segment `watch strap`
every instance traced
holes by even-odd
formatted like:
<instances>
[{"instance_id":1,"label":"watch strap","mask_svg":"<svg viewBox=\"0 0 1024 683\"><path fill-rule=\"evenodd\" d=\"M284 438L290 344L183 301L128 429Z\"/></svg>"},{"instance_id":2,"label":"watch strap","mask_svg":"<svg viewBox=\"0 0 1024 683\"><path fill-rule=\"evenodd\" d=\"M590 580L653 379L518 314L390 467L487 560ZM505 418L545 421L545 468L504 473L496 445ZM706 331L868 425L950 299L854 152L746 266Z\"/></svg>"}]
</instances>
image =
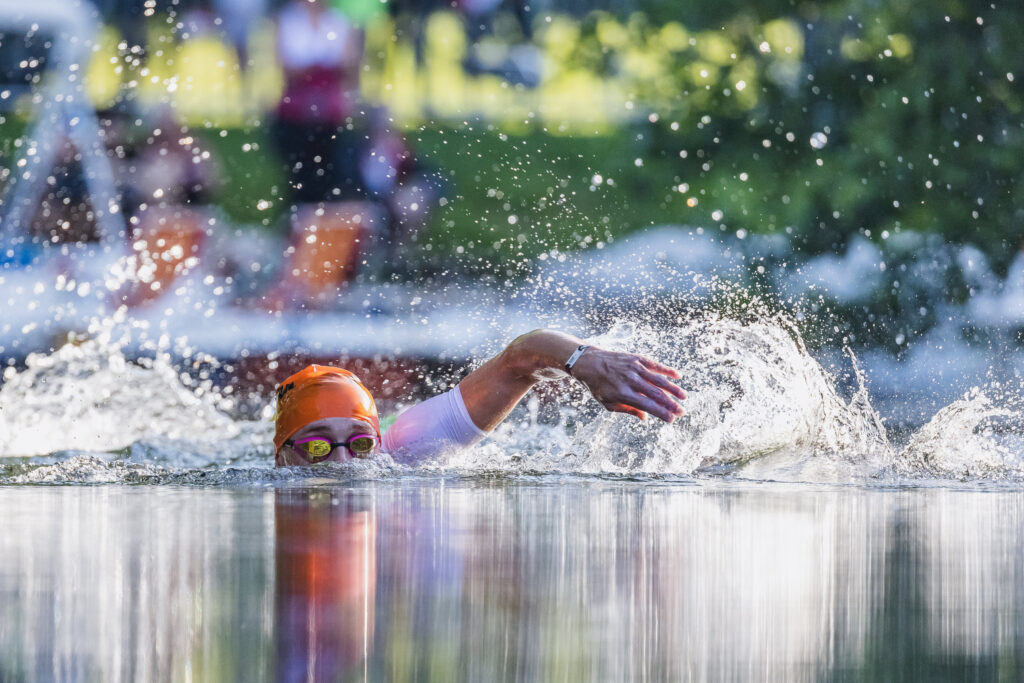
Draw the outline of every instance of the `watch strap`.
<instances>
[{"instance_id":1,"label":"watch strap","mask_svg":"<svg viewBox=\"0 0 1024 683\"><path fill-rule=\"evenodd\" d=\"M571 371L573 367L585 350L589 348L589 346L581 343L565 363L565 371L571 375Z\"/></svg>"}]
</instances>

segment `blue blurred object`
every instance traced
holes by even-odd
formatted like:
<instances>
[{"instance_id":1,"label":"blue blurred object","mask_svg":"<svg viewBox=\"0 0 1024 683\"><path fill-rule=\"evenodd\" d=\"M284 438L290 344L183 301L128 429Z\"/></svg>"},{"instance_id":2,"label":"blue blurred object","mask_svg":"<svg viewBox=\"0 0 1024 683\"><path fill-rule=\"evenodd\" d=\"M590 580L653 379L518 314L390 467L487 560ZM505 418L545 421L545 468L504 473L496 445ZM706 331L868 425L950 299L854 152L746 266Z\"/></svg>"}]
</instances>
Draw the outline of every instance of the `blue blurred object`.
<instances>
[{"instance_id":1,"label":"blue blurred object","mask_svg":"<svg viewBox=\"0 0 1024 683\"><path fill-rule=\"evenodd\" d=\"M26 267L37 263L42 252L42 246L37 243L31 242L24 242L14 245L8 245L7 248L0 249L0 267L5 269Z\"/></svg>"}]
</instances>

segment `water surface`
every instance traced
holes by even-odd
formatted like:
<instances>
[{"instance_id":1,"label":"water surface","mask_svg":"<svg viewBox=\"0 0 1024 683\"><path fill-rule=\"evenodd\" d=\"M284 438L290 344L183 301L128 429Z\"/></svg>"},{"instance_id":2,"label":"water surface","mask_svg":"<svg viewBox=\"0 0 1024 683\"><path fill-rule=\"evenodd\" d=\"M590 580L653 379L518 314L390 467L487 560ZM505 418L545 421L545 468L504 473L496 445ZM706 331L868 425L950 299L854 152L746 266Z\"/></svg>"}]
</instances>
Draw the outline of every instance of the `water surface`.
<instances>
[{"instance_id":1,"label":"water surface","mask_svg":"<svg viewBox=\"0 0 1024 683\"><path fill-rule=\"evenodd\" d=\"M272 468L271 404L246 417L233 410L239 398L206 379L197 383L164 357L131 360L102 338L32 357L22 372L6 371L0 401L0 681L423 681L832 680L905 681L1024 680L1024 391L992 381L916 423L892 430L851 355L853 381L844 386L808 352L792 323L777 315L730 320L710 314L656 329L622 323L597 340L603 346L639 351L680 368L689 394L686 416L670 425L601 412L577 385L550 385L536 392L482 444L423 463L395 463L387 456L308 468Z\"/></svg>"},{"instance_id":2,"label":"water surface","mask_svg":"<svg viewBox=\"0 0 1024 683\"><path fill-rule=\"evenodd\" d=\"M615 481L551 476L511 479L416 477L390 481L306 481L267 487L102 486L6 487L0 493L0 680L145 680L518 680L1019 680L1024 671L1024 495L1011 491L916 488L900 490L714 482Z\"/></svg>"}]
</instances>

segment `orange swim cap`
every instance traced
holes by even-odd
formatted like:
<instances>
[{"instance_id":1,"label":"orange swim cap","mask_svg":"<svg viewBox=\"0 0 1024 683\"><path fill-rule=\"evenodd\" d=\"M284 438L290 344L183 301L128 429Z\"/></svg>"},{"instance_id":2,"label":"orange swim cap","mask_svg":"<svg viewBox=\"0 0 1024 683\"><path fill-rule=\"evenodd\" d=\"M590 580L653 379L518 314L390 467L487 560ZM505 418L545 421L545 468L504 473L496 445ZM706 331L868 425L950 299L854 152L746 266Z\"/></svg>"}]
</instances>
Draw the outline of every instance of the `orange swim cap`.
<instances>
[{"instance_id":1,"label":"orange swim cap","mask_svg":"<svg viewBox=\"0 0 1024 683\"><path fill-rule=\"evenodd\" d=\"M277 403L276 428L274 440L275 452L279 450L287 439L304 426L317 420L334 417L352 418L366 422L372 427L380 443L379 417L372 395L354 374L346 370L328 366L311 365L282 381L277 390Z\"/></svg>"}]
</instances>

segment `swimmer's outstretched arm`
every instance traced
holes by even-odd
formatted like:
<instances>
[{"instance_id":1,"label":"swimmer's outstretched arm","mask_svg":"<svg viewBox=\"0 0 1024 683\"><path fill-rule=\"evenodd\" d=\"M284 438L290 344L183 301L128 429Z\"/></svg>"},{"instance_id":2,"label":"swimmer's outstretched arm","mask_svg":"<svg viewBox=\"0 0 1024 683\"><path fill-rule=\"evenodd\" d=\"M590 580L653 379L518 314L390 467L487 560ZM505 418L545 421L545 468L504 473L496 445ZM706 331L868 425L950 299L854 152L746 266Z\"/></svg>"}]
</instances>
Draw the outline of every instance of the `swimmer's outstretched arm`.
<instances>
[{"instance_id":1,"label":"swimmer's outstretched arm","mask_svg":"<svg viewBox=\"0 0 1024 683\"><path fill-rule=\"evenodd\" d=\"M506 349L464 378L458 386L470 417L478 428L491 431L504 419L531 388L540 381L565 376L564 364L583 341L571 335L551 330L535 330L513 340ZM611 351L589 346L572 367L571 375L588 387L592 395L608 410L627 413L644 420L648 413L670 423L684 412L678 402L686 398L685 391L669 380L681 378L676 370L639 355Z\"/></svg>"}]
</instances>

